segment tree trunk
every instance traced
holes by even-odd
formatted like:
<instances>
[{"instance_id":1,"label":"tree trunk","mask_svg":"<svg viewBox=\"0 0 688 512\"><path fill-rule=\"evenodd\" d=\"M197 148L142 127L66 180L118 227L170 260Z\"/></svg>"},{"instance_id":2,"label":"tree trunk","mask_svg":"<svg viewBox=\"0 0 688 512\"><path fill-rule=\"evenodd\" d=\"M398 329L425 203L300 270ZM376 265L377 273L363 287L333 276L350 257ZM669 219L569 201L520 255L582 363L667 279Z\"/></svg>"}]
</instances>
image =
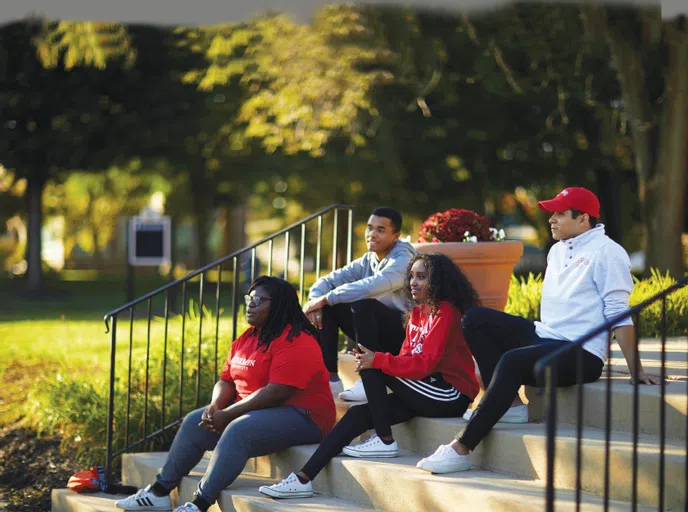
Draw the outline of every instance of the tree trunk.
<instances>
[{"instance_id":1,"label":"tree trunk","mask_svg":"<svg viewBox=\"0 0 688 512\"><path fill-rule=\"evenodd\" d=\"M28 225L27 264L27 292L32 295L40 295L43 289L42 254L42 242L41 235L43 219L42 204L42 193L46 180L42 175L38 174L28 178L26 195L27 199Z\"/></svg>"},{"instance_id":2,"label":"tree trunk","mask_svg":"<svg viewBox=\"0 0 688 512\"><path fill-rule=\"evenodd\" d=\"M93 210L96 198L89 192L89 202L86 214L88 221L89 219L91 238L93 249L93 263L95 267L99 271L103 269L103 260L98 240L98 227L97 223L94 219L95 216Z\"/></svg>"},{"instance_id":3,"label":"tree trunk","mask_svg":"<svg viewBox=\"0 0 688 512\"><path fill-rule=\"evenodd\" d=\"M635 166L638 179L638 195L642 206L644 230L644 248L646 256L646 271L653 267L663 272L669 272L676 277L683 276L684 268L681 241L685 203L687 157L686 136L688 117L688 34L684 28L680 28L678 22L664 23L662 27L668 51L668 63L661 69L665 76L663 109L661 116L653 116L654 106L648 94L648 75L656 71L646 69L642 46L638 47L610 27L604 7L588 6L582 9L583 18L589 30L597 37L607 41L612 59L617 70L625 111L628 117L634 144ZM646 24L662 23L657 10L645 10L640 15Z\"/></svg>"},{"instance_id":4,"label":"tree trunk","mask_svg":"<svg viewBox=\"0 0 688 512\"><path fill-rule=\"evenodd\" d=\"M596 170L597 183L602 212L601 214L605 227L606 234L613 240L620 244L623 240L622 212L620 194L620 181L617 172L604 167Z\"/></svg>"},{"instance_id":5,"label":"tree trunk","mask_svg":"<svg viewBox=\"0 0 688 512\"><path fill-rule=\"evenodd\" d=\"M684 273L683 247L681 242L684 220L686 193L686 174L688 170L688 147L686 143L688 139L688 32L674 25L666 28L669 51L669 62L667 68L665 101L661 121L657 152L656 167L652 180L648 184L647 211L648 219L648 232L646 254L647 268L656 267L663 272L668 271L675 277L682 277Z\"/></svg>"},{"instance_id":6,"label":"tree trunk","mask_svg":"<svg viewBox=\"0 0 688 512\"><path fill-rule=\"evenodd\" d=\"M245 229L246 217L246 204L244 198L239 200L233 200L232 203L222 208L222 214L224 218L223 233L223 257L246 246L246 233Z\"/></svg>"}]
</instances>

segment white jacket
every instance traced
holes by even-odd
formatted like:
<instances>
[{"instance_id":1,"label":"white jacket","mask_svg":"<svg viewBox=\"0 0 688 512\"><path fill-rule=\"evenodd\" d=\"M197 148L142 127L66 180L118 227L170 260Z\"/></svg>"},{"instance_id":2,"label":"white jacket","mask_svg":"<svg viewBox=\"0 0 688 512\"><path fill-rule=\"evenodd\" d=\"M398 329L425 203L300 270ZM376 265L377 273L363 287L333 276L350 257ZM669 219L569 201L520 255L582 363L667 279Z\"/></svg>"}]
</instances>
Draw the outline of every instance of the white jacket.
<instances>
[{"instance_id":1,"label":"white jacket","mask_svg":"<svg viewBox=\"0 0 688 512\"><path fill-rule=\"evenodd\" d=\"M535 322L537 335L542 338L575 341L629 308L629 296L634 286L630 268L630 261L627 253L621 246L606 236L603 223L576 237L556 243L550 250L547 260L548 264L543 283L540 322ZM607 333L601 333L584 344L585 349L606 361L607 357ZM631 317L613 326L633 325Z\"/></svg>"}]
</instances>

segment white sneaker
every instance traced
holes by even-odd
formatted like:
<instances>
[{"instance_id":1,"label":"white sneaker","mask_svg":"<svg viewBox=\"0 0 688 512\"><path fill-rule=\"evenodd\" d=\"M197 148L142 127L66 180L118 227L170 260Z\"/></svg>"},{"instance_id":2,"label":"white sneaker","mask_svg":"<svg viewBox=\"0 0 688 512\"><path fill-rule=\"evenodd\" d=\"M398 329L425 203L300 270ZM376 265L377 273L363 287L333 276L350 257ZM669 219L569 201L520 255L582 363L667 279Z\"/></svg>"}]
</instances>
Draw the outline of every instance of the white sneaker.
<instances>
[{"instance_id":1,"label":"white sneaker","mask_svg":"<svg viewBox=\"0 0 688 512\"><path fill-rule=\"evenodd\" d=\"M194 504L189 502L188 502L181 506L174 509L174 512L201 512L199 508Z\"/></svg>"},{"instance_id":2,"label":"white sneaker","mask_svg":"<svg viewBox=\"0 0 688 512\"><path fill-rule=\"evenodd\" d=\"M461 455L455 452L451 446L447 445L442 445L431 455L420 460L415 467L433 473L448 473L468 470L471 469L470 455Z\"/></svg>"},{"instance_id":3,"label":"white sneaker","mask_svg":"<svg viewBox=\"0 0 688 512\"><path fill-rule=\"evenodd\" d=\"M499 419L498 423L528 423L529 419L528 411L528 407L525 405L516 406L509 408L505 414ZM463 420L469 421L472 417L475 409L471 409L466 411L463 416Z\"/></svg>"},{"instance_id":4,"label":"white sneaker","mask_svg":"<svg viewBox=\"0 0 688 512\"><path fill-rule=\"evenodd\" d=\"M336 397L343 392L343 385L342 380L338 379L335 381L330 380L329 383L330 389L332 393L333 397L337 398Z\"/></svg>"},{"instance_id":5,"label":"white sneaker","mask_svg":"<svg viewBox=\"0 0 688 512\"><path fill-rule=\"evenodd\" d=\"M279 498L283 499L294 498L308 498L313 496L313 491L312 482L307 482L306 484L302 484L295 473L291 473L287 478L276 484L268 486L262 486L258 489L260 493L273 498Z\"/></svg>"},{"instance_id":6,"label":"white sneaker","mask_svg":"<svg viewBox=\"0 0 688 512\"><path fill-rule=\"evenodd\" d=\"M375 433L371 438L361 444L345 446L342 451L343 454L354 457L367 458L398 457L399 453L398 445L396 441L391 444L385 444Z\"/></svg>"},{"instance_id":7,"label":"white sneaker","mask_svg":"<svg viewBox=\"0 0 688 512\"><path fill-rule=\"evenodd\" d=\"M154 494L151 490L151 485L148 486L140 490L135 494L124 499L115 502L115 506L118 508L129 511L171 511L172 509L171 501L169 496L165 496L161 497Z\"/></svg>"},{"instance_id":8,"label":"white sneaker","mask_svg":"<svg viewBox=\"0 0 688 512\"><path fill-rule=\"evenodd\" d=\"M346 401L363 401L367 400L362 380L359 379L352 387L345 391L339 393L339 398Z\"/></svg>"}]
</instances>

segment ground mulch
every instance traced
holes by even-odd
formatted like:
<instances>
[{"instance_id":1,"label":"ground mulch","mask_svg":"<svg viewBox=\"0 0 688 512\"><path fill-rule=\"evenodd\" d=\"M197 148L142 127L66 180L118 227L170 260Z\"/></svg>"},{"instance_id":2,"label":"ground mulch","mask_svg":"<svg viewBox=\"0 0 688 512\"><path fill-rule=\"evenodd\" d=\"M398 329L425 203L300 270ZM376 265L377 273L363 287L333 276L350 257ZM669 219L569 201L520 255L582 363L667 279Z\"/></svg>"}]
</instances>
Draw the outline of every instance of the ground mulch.
<instances>
[{"instance_id":1,"label":"ground mulch","mask_svg":"<svg viewBox=\"0 0 688 512\"><path fill-rule=\"evenodd\" d=\"M49 512L51 508L51 489L56 488L65 488L69 477L81 469L75 460L70 457L68 453L60 453L60 437L38 437L34 431L23 428L4 427L0 431L0 502L6 502L6 511L11 512Z\"/></svg>"}]
</instances>

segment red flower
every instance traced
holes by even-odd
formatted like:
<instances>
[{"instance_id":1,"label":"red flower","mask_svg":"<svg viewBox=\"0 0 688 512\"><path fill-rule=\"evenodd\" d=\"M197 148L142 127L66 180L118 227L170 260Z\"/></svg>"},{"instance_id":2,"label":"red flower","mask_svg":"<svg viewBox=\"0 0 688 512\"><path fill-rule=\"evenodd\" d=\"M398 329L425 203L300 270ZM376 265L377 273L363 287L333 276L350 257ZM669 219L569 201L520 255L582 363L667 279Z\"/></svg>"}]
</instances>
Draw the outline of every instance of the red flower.
<instances>
[{"instance_id":1,"label":"red flower","mask_svg":"<svg viewBox=\"0 0 688 512\"><path fill-rule=\"evenodd\" d=\"M493 233L490 229L490 222L486 217L482 216L471 210L453 208L443 212L437 212L426 219L420 228L419 235L417 242L457 242L466 241L466 238L475 236L478 241L493 241L495 238Z\"/></svg>"}]
</instances>

